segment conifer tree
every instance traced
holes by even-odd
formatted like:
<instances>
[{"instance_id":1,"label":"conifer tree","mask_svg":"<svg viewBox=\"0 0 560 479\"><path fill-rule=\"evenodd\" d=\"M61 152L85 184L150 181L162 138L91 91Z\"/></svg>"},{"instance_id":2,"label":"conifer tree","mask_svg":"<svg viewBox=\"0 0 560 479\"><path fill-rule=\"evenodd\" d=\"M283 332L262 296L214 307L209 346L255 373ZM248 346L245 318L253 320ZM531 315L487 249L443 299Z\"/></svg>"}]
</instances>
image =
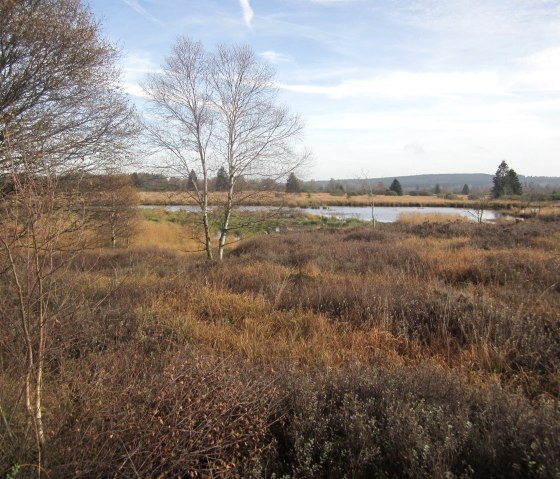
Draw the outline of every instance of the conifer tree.
<instances>
[{"instance_id":1,"label":"conifer tree","mask_svg":"<svg viewBox=\"0 0 560 479\"><path fill-rule=\"evenodd\" d=\"M505 194L505 190L509 168L505 160L500 163L500 164L495 174L493 181L492 195L495 199Z\"/></svg>"},{"instance_id":2,"label":"conifer tree","mask_svg":"<svg viewBox=\"0 0 560 479\"><path fill-rule=\"evenodd\" d=\"M218 191L227 191L228 185L228 179L226 171L224 166L222 166L218 169L217 173L215 185L215 190Z\"/></svg>"},{"instance_id":3,"label":"conifer tree","mask_svg":"<svg viewBox=\"0 0 560 479\"><path fill-rule=\"evenodd\" d=\"M517 173L511 168L508 172L506 179L508 194L515 195L522 195L522 186L518 177Z\"/></svg>"},{"instance_id":4,"label":"conifer tree","mask_svg":"<svg viewBox=\"0 0 560 479\"><path fill-rule=\"evenodd\" d=\"M505 160L500 163L493 180L492 196L495 198L506 195L522 195L522 187L516 172L514 170L510 169Z\"/></svg>"},{"instance_id":5,"label":"conifer tree","mask_svg":"<svg viewBox=\"0 0 560 479\"><path fill-rule=\"evenodd\" d=\"M402 193L402 188L399 181L395 178L391 184L389 188L389 190L395 192L397 195L402 196L403 192Z\"/></svg>"}]
</instances>

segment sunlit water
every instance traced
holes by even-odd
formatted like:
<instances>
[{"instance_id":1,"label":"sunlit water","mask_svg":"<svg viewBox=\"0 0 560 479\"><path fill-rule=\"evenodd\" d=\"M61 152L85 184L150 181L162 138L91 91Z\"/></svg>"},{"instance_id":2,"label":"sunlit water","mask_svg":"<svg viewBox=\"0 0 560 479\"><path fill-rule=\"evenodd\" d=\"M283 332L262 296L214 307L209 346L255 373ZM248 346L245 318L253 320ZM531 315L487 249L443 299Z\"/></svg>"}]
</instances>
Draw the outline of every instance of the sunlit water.
<instances>
[{"instance_id":1,"label":"sunlit water","mask_svg":"<svg viewBox=\"0 0 560 479\"><path fill-rule=\"evenodd\" d=\"M397 221L400 215L413 213L422 214L431 214L454 215L476 221L477 221L479 211L472 209L457 208L445 207L375 207L373 210L373 216L377 222L389 223ZM372 221L372 207L342 206L331 206L324 208L282 208L281 211L288 212L297 212L305 214L342 219L356 219L364 221ZM184 211L195 212L199 211L198 206L188 205L170 205L163 208L168 211ZM277 207L263 206L243 206L238 208L241 211L254 211L256 212L277 210ZM496 210L485 210L482 214L482 221L493 221L501 216ZM151 205L144 205L143 208L159 208L159 206Z\"/></svg>"}]
</instances>

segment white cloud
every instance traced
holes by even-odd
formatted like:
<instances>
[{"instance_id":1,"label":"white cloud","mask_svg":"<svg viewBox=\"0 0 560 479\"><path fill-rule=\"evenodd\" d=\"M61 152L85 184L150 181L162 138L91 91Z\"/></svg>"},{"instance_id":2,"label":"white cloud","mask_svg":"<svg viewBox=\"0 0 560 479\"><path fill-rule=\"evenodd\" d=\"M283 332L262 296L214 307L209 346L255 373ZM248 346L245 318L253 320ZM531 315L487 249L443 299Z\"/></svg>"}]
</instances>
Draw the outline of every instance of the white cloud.
<instances>
[{"instance_id":1,"label":"white cloud","mask_svg":"<svg viewBox=\"0 0 560 479\"><path fill-rule=\"evenodd\" d=\"M411 24L432 30L452 32L457 35L461 32L465 32L470 36L480 34L489 34L494 38L501 34L508 34L521 35L528 32L534 33L544 29L554 30L558 25L560 18L560 10L555 2L548 0L467 0L417 0L413 1L401 0L396 0L394 5L393 16L404 23Z\"/></svg>"},{"instance_id":2,"label":"white cloud","mask_svg":"<svg viewBox=\"0 0 560 479\"><path fill-rule=\"evenodd\" d=\"M122 62L122 69L126 72L147 73L160 71L159 65L152 59L152 55L148 52L141 50L134 50L134 51L127 53Z\"/></svg>"},{"instance_id":3,"label":"white cloud","mask_svg":"<svg viewBox=\"0 0 560 479\"><path fill-rule=\"evenodd\" d=\"M544 92L549 93L553 92L560 93L560 47L553 47L538 51L524 57L519 60L520 70L513 75L509 82L509 87L513 90L521 91Z\"/></svg>"},{"instance_id":4,"label":"white cloud","mask_svg":"<svg viewBox=\"0 0 560 479\"><path fill-rule=\"evenodd\" d=\"M527 112L521 111L515 104L500 104L482 105L474 107L452 104L420 109L401 110L394 112L330 114L308 116L309 126L314 129L337 131L387 132L392 131L399 134L424 136L429 135L451 142L453 138L471 139L476 138L521 138L537 140L554 137L556 131L554 125L546 126L536 117Z\"/></svg>"},{"instance_id":5,"label":"white cloud","mask_svg":"<svg viewBox=\"0 0 560 479\"><path fill-rule=\"evenodd\" d=\"M142 97L146 97L140 85L144 80L147 74L152 73L160 72L161 70L159 66L152 58L151 54L145 51L139 50L135 50L126 55L121 62L121 68L123 76L122 86L125 92L135 96Z\"/></svg>"},{"instance_id":6,"label":"white cloud","mask_svg":"<svg viewBox=\"0 0 560 479\"><path fill-rule=\"evenodd\" d=\"M365 80L343 80L338 85L330 86L307 84L279 84L280 88L295 92L327 95L335 98L354 97L395 97L400 98L445 96L450 95L503 95L507 93L500 84L498 73L492 72L443 72L427 73L395 72L378 76Z\"/></svg>"},{"instance_id":7,"label":"white cloud","mask_svg":"<svg viewBox=\"0 0 560 479\"><path fill-rule=\"evenodd\" d=\"M146 94L140 85L136 83L132 83L124 82L122 86L123 91L130 95L143 98L147 98Z\"/></svg>"},{"instance_id":8,"label":"white cloud","mask_svg":"<svg viewBox=\"0 0 560 479\"><path fill-rule=\"evenodd\" d=\"M560 70L560 46L543 49L530 55L525 56L522 60L526 64L531 67L535 67L541 69L547 69Z\"/></svg>"},{"instance_id":9,"label":"white cloud","mask_svg":"<svg viewBox=\"0 0 560 479\"><path fill-rule=\"evenodd\" d=\"M251 27L251 23L254 15L254 13L250 5L249 0L239 0L242 9L244 21L248 27Z\"/></svg>"},{"instance_id":10,"label":"white cloud","mask_svg":"<svg viewBox=\"0 0 560 479\"><path fill-rule=\"evenodd\" d=\"M287 55L271 50L266 50L268 51L261 52L259 55L272 63L278 63L287 62L291 60L291 58Z\"/></svg>"}]
</instances>

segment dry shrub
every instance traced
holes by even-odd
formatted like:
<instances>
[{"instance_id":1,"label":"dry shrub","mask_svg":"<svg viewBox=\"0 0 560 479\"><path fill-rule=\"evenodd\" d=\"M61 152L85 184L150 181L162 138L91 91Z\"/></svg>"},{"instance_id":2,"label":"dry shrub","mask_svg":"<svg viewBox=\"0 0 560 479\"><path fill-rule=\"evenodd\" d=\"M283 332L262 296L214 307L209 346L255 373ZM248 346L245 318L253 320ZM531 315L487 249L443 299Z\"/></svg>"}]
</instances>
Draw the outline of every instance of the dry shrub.
<instances>
[{"instance_id":1,"label":"dry shrub","mask_svg":"<svg viewBox=\"0 0 560 479\"><path fill-rule=\"evenodd\" d=\"M429 366L415 368L386 370L376 370L357 368L306 375L297 373L287 379L286 407L289 411L282 425L273 426L280 453L277 469L280 473L309 478L320 477L408 477L412 478L477 477L555 477L560 471L559 450L560 416L553 400L533 404L520 396L508 394L496 388L484 389L467 385L451 374Z\"/></svg>"},{"instance_id":2,"label":"dry shrub","mask_svg":"<svg viewBox=\"0 0 560 479\"><path fill-rule=\"evenodd\" d=\"M260 458L266 455L271 446L268 428L275 412L278 394L272 377L266 378L249 365L231 358L219 361L208 356L167 355L151 358L136 348L124 348L117 352L89 358L78 371L70 370L62 383L65 387L59 394L58 409L53 411L53 437L50 444L52 477L209 477L237 477L245 470L259 467Z\"/></svg>"},{"instance_id":3,"label":"dry shrub","mask_svg":"<svg viewBox=\"0 0 560 479\"><path fill-rule=\"evenodd\" d=\"M559 432L558 404L560 357L558 224L527 221L519 224L491 225L452 223L379 225L376 229L294 232L244 241L224 262L210 262L157 248L83 252L68 262L65 256L56 259L69 270L49 299L65 313L50 324L46 364L45 417L48 427L48 464L51 477L187 477L190 473L215 477L280 477L285 474L295 477L550 477L558 476ZM12 317L6 313L0 336L0 404L8 420L0 419L0 477L20 463L24 475L29 473L29 443L19 381L24 355ZM0 311L10 311L14 297L0 277ZM450 372L430 366L417 366L425 361L451 368ZM283 372L281 381L276 373L262 373L261 368Z\"/></svg>"},{"instance_id":4,"label":"dry shrub","mask_svg":"<svg viewBox=\"0 0 560 479\"><path fill-rule=\"evenodd\" d=\"M539 238L545 238L557 235L560 231L560 222L527 221L518 223L511 222L504 224L496 224L480 225L470 236L471 245L475 247L491 249L498 248L538 247L538 242Z\"/></svg>"},{"instance_id":5,"label":"dry shrub","mask_svg":"<svg viewBox=\"0 0 560 479\"><path fill-rule=\"evenodd\" d=\"M516 250L496 250L488 251L465 248L458 252L451 252L446 255L441 255L432 262L438 265L434 267L437 276L449 283L457 285L468 283L490 285L508 285L520 291L522 295L531 290L543 291L547 288L552 287L559 291L560 279L560 260L540 251L520 247ZM428 257L437 256L433 253L428 253Z\"/></svg>"},{"instance_id":6,"label":"dry shrub","mask_svg":"<svg viewBox=\"0 0 560 479\"><path fill-rule=\"evenodd\" d=\"M301 232L249 241L239 246L232 254L247 262L259 261L279 264L300 270L315 268L323 272L360 274L384 272L392 268L413 276L424 276L429 273L431 265L423 261L415 247L407 244L402 244L402 239L392 235L355 231L344 235L339 231L327 231ZM231 269L228 265L222 270Z\"/></svg>"},{"instance_id":7,"label":"dry shrub","mask_svg":"<svg viewBox=\"0 0 560 479\"><path fill-rule=\"evenodd\" d=\"M397 338L398 352L415 357L444 357L451 365L464 360L472 368L500 374L507 383L521 385L531 396L544 392L556 395L558 391L558 368L560 324L558 320L560 273L559 258L539 240L548 235L551 229L550 224L489 225L445 223L421 225L386 225L375 230L365 228L341 232L302 232L252 240L240 246L226 264L211 270L207 277L211 285L238 293L263 295L274 307L287 311L295 309L307 310L366 329L384 331ZM474 247L471 242L480 236L487 239L509 237L504 247L491 249Z\"/></svg>"}]
</instances>

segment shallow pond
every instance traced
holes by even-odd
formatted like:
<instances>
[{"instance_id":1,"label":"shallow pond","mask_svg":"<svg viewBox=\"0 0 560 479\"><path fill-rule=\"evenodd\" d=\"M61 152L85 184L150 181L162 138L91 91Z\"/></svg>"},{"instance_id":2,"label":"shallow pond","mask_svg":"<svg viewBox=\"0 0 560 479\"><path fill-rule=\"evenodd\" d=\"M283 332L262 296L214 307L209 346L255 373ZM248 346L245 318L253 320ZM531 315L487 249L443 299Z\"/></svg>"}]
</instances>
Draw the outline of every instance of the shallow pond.
<instances>
[{"instance_id":1,"label":"shallow pond","mask_svg":"<svg viewBox=\"0 0 560 479\"><path fill-rule=\"evenodd\" d=\"M434 214L455 215L466 218L473 221L477 221L477 210L471 209L444 207L385 207L382 206L374 208L373 214L376 221L380 222L389 223L397 221L401 214ZM331 206L323 208L282 208L282 211L289 212L300 212L304 214L340 218L338 219L352 218L370 222L372 218L372 207L341 206ZM188 205L170 205L163 208L168 211L184 211L195 212L199 211L198 206ZM277 207L265 206L244 206L237 208L241 211L272 211L277 209ZM494 210L485 210L482 217L483 221L492 221L500 217L500 213ZM143 205L142 208L158 208L161 206L149 205Z\"/></svg>"}]
</instances>

